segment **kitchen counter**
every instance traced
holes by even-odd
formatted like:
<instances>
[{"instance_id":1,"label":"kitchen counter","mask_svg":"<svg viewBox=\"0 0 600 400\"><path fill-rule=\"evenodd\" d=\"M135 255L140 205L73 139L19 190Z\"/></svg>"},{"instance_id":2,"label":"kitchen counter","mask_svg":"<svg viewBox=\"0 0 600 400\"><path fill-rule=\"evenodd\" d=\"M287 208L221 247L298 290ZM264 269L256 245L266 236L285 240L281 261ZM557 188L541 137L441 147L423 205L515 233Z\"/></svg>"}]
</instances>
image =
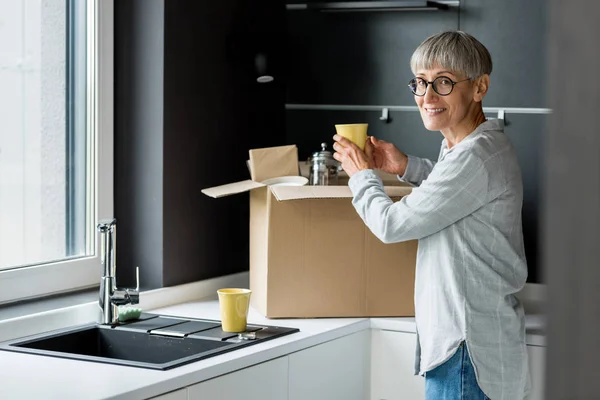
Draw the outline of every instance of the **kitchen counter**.
<instances>
[{"instance_id":1,"label":"kitchen counter","mask_svg":"<svg viewBox=\"0 0 600 400\"><path fill-rule=\"evenodd\" d=\"M370 328L411 332L415 332L414 318L343 318L321 319L267 319L251 308L248 319L249 323L299 328L300 332L165 371L145 369L8 352L0 351L0 398L7 399L145 399L200 382L218 376ZM211 297L200 300L151 310L147 312L196 318L220 319L217 298ZM527 337L528 344L544 346L544 337L540 331L542 320L537 316L528 316L528 326L531 330Z\"/></svg>"},{"instance_id":2,"label":"kitchen counter","mask_svg":"<svg viewBox=\"0 0 600 400\"><path fill-rule=\"evenodd\" d=\"M545 322L542 315L526 315L526 342L528 345L545 347L546 343L544 330ZM414 317L409 317L405 318L371 318L371 328L376 329L389 330L393 331L410 332L416 333L416 325Z\"/></svg>"},{"instance_id":3,"label":"kitchen counter","mask_svg":"<svg viewBox=\"0 0 600 400\"><path fill-rule=\"evenodd\" d=\"M263 317L251 309L249 313L249 323L300 328L300 332L251 346L165 371L146 369L31 355L4 351L0 351L0 399L145 399L259 363L304 349L331 340L370 328L369 318L270 320ZM197 318L220 319L217 298L209 298L203 301L198 301L147 311L153 313Z\"/></svg>"}]
</instances>

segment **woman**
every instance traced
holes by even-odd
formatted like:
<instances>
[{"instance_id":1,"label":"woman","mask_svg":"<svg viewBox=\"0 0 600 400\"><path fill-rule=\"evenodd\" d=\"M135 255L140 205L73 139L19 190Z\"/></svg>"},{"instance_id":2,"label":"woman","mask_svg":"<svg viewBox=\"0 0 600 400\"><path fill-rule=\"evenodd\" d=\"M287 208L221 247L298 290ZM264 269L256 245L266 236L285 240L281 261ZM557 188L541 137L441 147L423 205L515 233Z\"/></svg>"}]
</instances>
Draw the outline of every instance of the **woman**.
<instances>
[{"instance_id":1,"label":"woman","mask_svg":"<svg viewBox=\"0 0 600 400\"><path fill-rule=\"evenodd\" d=\"M523 308L514 295L526 283L527 271L522 235L521 214L523 190L520 170L515 152L503 130L500 120L486 120L482 108L482 101L488 91L492 62L488 50L471 35L459 31L441 33L426 39L415 51L411 59L411 68L415 76L409 83L426 129L442 132L443 138L438 162L406 155L390 143L369 137L364 152L342 136L334 135L335 156L350 177L349 184L353 194L353 205L370 230L385 243L419 239L415 285L415 311L418 336L415 372L425 376L426 399L476 399L513 400L525 398L530 391ZM385 194L382 183L372 169L378 169L398 175L399 179L414 186L412 193L395 203Z\"/></svg>"}]
</instances>

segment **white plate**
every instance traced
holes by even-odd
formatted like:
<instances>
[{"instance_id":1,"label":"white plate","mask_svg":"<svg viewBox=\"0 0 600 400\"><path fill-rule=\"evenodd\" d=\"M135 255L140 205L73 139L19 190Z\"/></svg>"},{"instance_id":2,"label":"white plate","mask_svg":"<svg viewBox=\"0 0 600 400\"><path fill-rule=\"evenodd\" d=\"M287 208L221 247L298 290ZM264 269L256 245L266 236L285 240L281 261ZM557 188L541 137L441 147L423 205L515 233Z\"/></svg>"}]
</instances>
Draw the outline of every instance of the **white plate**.
<instances>
[{"instance_id":1,"label":"white plate","mask_svg":"<svg viewBox=\"0 0 600 400\"><path fill-rule=\"evenodd\" d=\"M307 184L309 180L305 177L299 176L284 176L280 177L272 178L262 181L262 183L268 186L303 186Z\"/></svg>"}]
</instances>

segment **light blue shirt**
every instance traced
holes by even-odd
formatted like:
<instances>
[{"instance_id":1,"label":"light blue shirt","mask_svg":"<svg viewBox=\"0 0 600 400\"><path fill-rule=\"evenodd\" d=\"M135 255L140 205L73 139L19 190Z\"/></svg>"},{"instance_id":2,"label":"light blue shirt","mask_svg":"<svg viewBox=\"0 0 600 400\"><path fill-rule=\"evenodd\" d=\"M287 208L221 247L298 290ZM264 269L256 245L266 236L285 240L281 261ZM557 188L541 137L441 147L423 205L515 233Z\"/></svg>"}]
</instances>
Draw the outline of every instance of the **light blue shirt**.
<instances>
[{"instance_id":1,"label":"light blue shirt","mask_svg":"<svg viewBox=\"0 0 600 400\"><path fill-rule=\"evenodd\" d=\"M412 193L395 203L385 194L381 181L372 170L363 170L351 177L349 186L354 196L353 205L370 230L385 244L418 239L415 285L415 309L418 338L415 372L422 375L447 361L455 352L462 341L466 342L476 373L478 384L487 396L494 400L513 400L525 398L529 394L530 388L523 307L514 295L525 286L527 270L523 241L521 212L523 196L522 178L515 151L503 130L503 123L499 120L489 120L480 125L475 131L449 150L444 138L437 163L410 155L405 175L398 178L414 186Z\"/></svg>"}]
</instances>

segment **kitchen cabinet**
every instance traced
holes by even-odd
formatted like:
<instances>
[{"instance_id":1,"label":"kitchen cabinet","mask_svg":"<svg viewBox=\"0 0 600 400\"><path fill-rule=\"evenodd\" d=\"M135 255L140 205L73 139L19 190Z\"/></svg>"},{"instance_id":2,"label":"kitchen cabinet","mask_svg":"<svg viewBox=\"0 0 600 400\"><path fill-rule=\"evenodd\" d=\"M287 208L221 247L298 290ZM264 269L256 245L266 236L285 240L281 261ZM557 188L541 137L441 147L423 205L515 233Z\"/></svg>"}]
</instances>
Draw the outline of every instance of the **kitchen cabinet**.
<instances>
[{"instance_id":1,"label":"kitchen cabinet","mask_svg":"<svg viewBox=\"0 0 600 400\"><path fill-rule=\"evenodd\" d=\"M416 334L412 333L383 330L372 330L371 339L371 400L424 399L424 377L414 375L414 358L416 342Z\"/></svg>"},{"instance_id":2,"label":"kitchen cabinet","mask_svg":"<svg viewBox=\"0 0 600 400\"><path fill-rule=\"evenodd\" d=\"M416 342L416 334L412 333L382 330L372 330L371 337L371 400L424 399L424 378L413 375L414 357ZM545 359L546 351L545 347L527 345L532 386L531 400L544 400Z\"/></svg>"},{"instance_id":3,"label":"kitchen cabinet","mask_svg":"<svg viewBox=\"0 0 600 400\"><path fill-rule=\"evenodd\" d=\"M306 399L317 400L343 399L348 400L363 400L368 397L370 375L369 371L370 331L366 330L316 346L286 356L225 375L188 387L188 400L207 399L232 400L242 398L269 400L302 400Z\"/></svg>"},{"instance_id":4,"label":"kitchen cabinet","mask_svg":"<svg viewBox=\"0 0 600 400\"><path fill-rule=\"evenodd\" d=\"M282 357L234 372L188 387L188 400L210 399L229 400L250 399L273 400L283 400L288 399L288 357Z\"/></svg>"},{"instance_id":5,"label":"kitchen cabinet","mask_svg":"<svg viewBox=\"0 0 600 400\"><path fill-rule=\"evenodd\" d=\"M185 388L156 397L151 400L188 400L205 399L236 400L242 398L268 400L329 400L333 399L356 400L387 400L424 399L425 382L423 377L413 375L414 356L416 343L416 333L374 329L359 332L275 359L205 381ZM531 400L543 400L546 348L538 346L527 346L532 384Z\"/></svg>"},{"instance_id":6,"label":"kitchen cabinet","mask_svg":"<svg viewBox=\"0 0 600 400\"><path fill-rule=\"evenodd\" d=\"M189 389L186 388L182 389L171 392L155 397L154 397L149 400L188 400L188 390Z\"/></svg>"},{"instance_id":7,"label":"kitchen cabinet","mask_svg":"<svg viewBox=\"0 0 600 400\"><path fill-rule=\"evenodd\" d=\"M528 351L532 388L532 392L530 400L544 400L544 388L545 370L546 348L538 346L527 346Z\"/></svg>"},{"instance_id":8,"label":"kitchen cabinet","mask_svg":"<svg viewBox=\"0 0 600 400\"><path fill-rule=\"evenodd\" d=\"M356 400L363 400L368 398L369 384L369 376L370 330L366 330L289 355L289 400L329 400L333 399Z\"/></svg>"}]
</instances>

